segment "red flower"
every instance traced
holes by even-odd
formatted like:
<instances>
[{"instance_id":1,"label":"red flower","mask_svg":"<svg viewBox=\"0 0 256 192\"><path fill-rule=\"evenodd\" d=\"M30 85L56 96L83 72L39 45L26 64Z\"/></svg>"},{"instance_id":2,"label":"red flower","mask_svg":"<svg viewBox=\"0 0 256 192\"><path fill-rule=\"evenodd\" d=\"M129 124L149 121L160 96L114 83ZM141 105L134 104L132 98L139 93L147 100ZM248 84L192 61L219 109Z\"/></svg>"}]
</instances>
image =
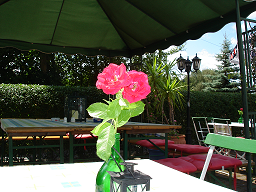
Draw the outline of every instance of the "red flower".
<instances>
[{"instance_id":1,"label":"red flower","mask_svg":"<svg viewBox=\"0 0 256 192\"><path fill-rule=\"evenodd\" d=\"M123 98L128 100L131 104L132 103L142 100L140 99L145 99L148 94L150 93L151 89L151 88L148 83L148 78L146 74L142 72L138 72L133 70L129 72L128 73L128 74L130 78L130 83L128 86L124 87L124 91L122 92L123 96Z\"/></svg>"},{"instance_id":2,"label":"red flower","mask_svg":"<svg viewBox=\"0 0 256 192\"><path fill-rule=\"evenodd\" d=\"M130 81L129 80L128 74L126 70L126 66L124 64L118 65L111 63L110 62L109 66L104 69L102 73L98 74L98 79L96 83L96 87L99 89L102 89L104 93L109 94L116 94L119 90L125 86L129 85Z\"/></svg>"},{"instance_id":3,"label":"red flower","mask_svg":"<svg viewBox=\"0 0 256 192\"><path fill-rule=\"evenodd\" d=\"M240 111L243 111L243 108L240 108Z\"/></svg>"}]
</instances>

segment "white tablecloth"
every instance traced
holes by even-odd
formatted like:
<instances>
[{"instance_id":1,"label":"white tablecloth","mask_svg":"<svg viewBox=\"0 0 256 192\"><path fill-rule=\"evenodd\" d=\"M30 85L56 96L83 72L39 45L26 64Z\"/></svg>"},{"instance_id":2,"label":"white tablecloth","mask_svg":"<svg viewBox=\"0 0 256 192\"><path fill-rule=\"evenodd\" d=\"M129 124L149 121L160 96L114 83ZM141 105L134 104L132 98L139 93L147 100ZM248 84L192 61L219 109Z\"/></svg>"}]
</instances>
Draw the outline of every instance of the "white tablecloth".
<instances>
[{"instance_id":1,"label":"white tablecloth","mask_svg":"<svg viewBox=\"0 0 256 192\"><path fill-rule=\"evenodd\" d=\"M49 192L68 191L95 192L95 179L98 171L102 164L102 162L93 162L91 163L59 164L43 165L27 165L8 167L0 167L0 173L1 191L40 191ZM163 192L168 191L204 191L211 192L233 191L223 187L203 181L189 175L182 173L150 160L147 159L143 160L132 160L139 164L135 166L135 170L139 170L144 173L152 177L150 185L151 185L151 191Z\"/></svg>"}]
</instances>

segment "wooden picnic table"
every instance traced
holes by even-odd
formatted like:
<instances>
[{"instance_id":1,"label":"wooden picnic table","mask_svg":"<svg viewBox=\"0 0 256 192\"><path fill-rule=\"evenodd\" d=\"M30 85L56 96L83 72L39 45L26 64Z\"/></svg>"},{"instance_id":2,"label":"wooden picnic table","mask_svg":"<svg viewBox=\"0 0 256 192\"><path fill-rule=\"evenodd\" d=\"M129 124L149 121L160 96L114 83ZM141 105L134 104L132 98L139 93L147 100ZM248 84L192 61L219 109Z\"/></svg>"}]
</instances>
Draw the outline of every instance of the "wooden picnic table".
<instances>
[{"instance_id":1,"label":"wooden picnic table","mask_svg":"<svg viewBox=\"0 0 256 192\"><path fill-rule=\"evenodd\" d=\"M63 136L69 135L70 145L70 163L74 163L73 152L73 147L76 146L73 141L74 135L79 134L88 134L100 123L93 122L93 120L88 118L86 122L76 122L74 123L70 122L56 121L52 121L49 119L1 119L1 127L4 132L6 132L9 138L8 140L9 144L9 165L13 165L12 159L13 153L12 137L29 136L60 136L60 163L64 163L63 142ZM165 133L165 137L161 137L166 140L166 146L168 143L168 134L170 131L170 129L179 129L182 127L178 125L155 124L149 123L129 122L117 130L124 134L123 143L124 141L124 158L127 159L128 155L128 140L135 138L127 136L130 134L160 133ZM166 157L169 151L166 150Z\"/></svg>"}]
</instances>

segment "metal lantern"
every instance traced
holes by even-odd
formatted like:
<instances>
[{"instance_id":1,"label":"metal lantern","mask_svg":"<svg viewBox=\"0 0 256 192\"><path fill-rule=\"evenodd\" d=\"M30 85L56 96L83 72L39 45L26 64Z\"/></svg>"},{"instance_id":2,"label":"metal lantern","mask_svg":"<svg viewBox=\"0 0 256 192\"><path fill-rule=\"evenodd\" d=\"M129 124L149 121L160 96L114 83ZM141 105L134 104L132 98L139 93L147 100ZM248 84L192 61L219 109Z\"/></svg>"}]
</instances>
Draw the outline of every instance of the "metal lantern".
<instances>
[{"instance_id":1,"label":"metal lantern","mask_svg":"<svg viewBox=\"0 0 256 192\"><path fill-rule=\"evenodd\" d=\"M185 67L185 60L181 55L180 53L180 56L177 60L177 65L179 70L182 71Z\"/></svg>"},{"instance_id":2,"label":"metal lantern","mask_svg":"<svg viewBox=\"0 0 256 192\"><path fill-rule=\"evenodd\" d=\"M191 71L191 67L192 63L189 59L189 58L188 56L186 61L185 59L185 71L189 73Z\"/></svg>"},{"instance_id":3,"label":"metal lantern","mask_svg":"<svg viewBox=\"0 0 256 192\"><path fill-rule=\"evenodd\" d=\"M65 107L65 113L68 122L82 122L82 121L86 122L86 105L87 101L85 96L68 96L66 100Z\"/></svg>"},{"instance_id":4,"label":"metal lantern","mask_svg":"<svg viewBox=\"0 0 256 192\"><path fill-rule=\"evenodd\" d=\"M137 165L137 163L127 162L123 163L119 163L122 165L125 165L126 169L122 172L114 172L108 171L111 177L110 186L110 192L138 192L149 191L150 189L150 181L151 177L139 171L138 170L134 171L134 165Z\"/></svg>"},{"instance_id":5,"label":"metal lantern","mask_svg":"<svg viewBox=\"0 0 256 192\"><path fill-rule=\"evenodd\" d=\"M196 55L192 60L193 64L193 68L195 71L199 70L201 62L201 59L197 57L197 53Z\"/></svg>"}]
</instances>

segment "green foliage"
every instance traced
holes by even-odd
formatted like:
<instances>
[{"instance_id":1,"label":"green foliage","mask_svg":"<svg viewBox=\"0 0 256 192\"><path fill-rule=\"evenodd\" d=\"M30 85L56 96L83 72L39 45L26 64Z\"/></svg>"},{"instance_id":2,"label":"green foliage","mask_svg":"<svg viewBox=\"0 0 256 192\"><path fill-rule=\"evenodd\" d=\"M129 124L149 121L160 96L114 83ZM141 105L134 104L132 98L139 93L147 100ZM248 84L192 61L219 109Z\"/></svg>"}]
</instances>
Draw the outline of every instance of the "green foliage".
<instances>
[{"instance_id":1,"label":"green foliage","mask_svg":"<svg viewBox=\"0 0 256 192\"><path fill-rule=\"evenodd\" d=\"M64 118L64 109L65 97L69 95L73 95L76 93L83 96L87 96L88 105L95 102L102 101L102 99L106 98L105 94L100 90L95 87L72 87L56 86L36 85L14 84L0 84L0 118L46 118L57 117Z\"/></svg>"},{"instance_id":2,"label":"green foliage","mask_svg":"<svg viewBox=\"0 0 256 192\"><path fill-rule=\"evenodd\" d=\"M73 87L55 86L35 85L13 84L0 84L0 118L46 118L57 117L64 118L64 103L66 95L72 95L76 92L81 95L86 95L87 97L88 106L93 103L102 102L103 99L108 100L107 96L100 90L95 87ZM238 111L242 106L242 98L241 93L219 92L203 92L191 91L190 95L191 101L191 117L195 116L218 117L228 118L236 122L239 117ZM179 133L184 133L187 125L186 118L187 120L187 107L180 109L177 105L174 109L175 115L175 119L182 127ZM256 94L248 94L248 101L249 111L256 111ZM148 114L149 116L152 111L157 119L162 119L162 114L156 114L155 110L157 106L150 111L144 111L143 117L144 117L143 121L147 122ZM131 116L136 116L141 112L130 109ZM168 104L164 104L164 109L168 115L169 108ZM180 91L184 98L188 97L186 89L185 91ZM192 133L196 144L196 140L192 122L191 125ZM146 102L153 103L151 98L147 98ZM186 102L184 99L182 105L186 106ZM135 110L138 106L131 106ZM117 125L121 127L121 124Z\"/></svg>"},{"instance_id":3,"label":"green foliage","mask_svg":"<svg viewBox=\"0 0 256 192\"><path fill-rule=\"evenodd\" d=\"M101 103L95 103L90 105L87 109L90 116L103 119L103 121L92 130L92 133L98 136L97 145L97 156L106 161L108 160L111 154L111 149L115 142L115 133L117 132L117 128L122 126L128 122L130 118L138 115L142 113L144 109L145 104L143 102L139 101L130 104L127 100L122 97L121 91L115 95L118 97L114 100L106 101L107 104Z\"/></svg>"},{"instance_id":4,"label":"green foliage","mask_svg":"<svg viewBox=\"0 0 256 192\"><path fill-rule=\"evenodd\" d=\"M201 71L199 70L196 72L191 72L190 79L190 87L191 91L201 91L206 88L206 84L212 82L211 77L212 77L218 74L217 73L215 70L210 69L206 69ZM187 82L187 77L185 77L184 81Z\"/></svg>"},{"instance_id":5,"label":"green foliage","mask_svg":"<svg viewBox=\"0 0 256 192\"><path fill-rule=\"evenodd\" d=\"M17 49L11 48L0 48L0 74L1 80L0 78L0 83L14 83L33 84L56 85L61 85L61 81L62 77L60 74L61 70L55 63L54 58L54 54L47 54L47 55L35 50L25 51L21 51Z\"/></svg>"},{"instance_id":6,"label":"green foliage","mask_svg":"<svg viewBox=\"0 0 256 192\"><path fill-rule=\"evenodd\" d=\"M151 102L146 102L147 106L148 120L151 122L158 122L169 124L174 124L174 107L182 107L183 105L182 100L183 102L183 95L179 92L185 87L180 84L179 78L178 80L176 73L172 69L176 62L175 60L169 63L167 59L168 55L172 54L181 49L182 48L174 48L168 52L164 52L160 50L154 53L154 57L150 57L153 55L148 55L148 58L144 60L147 65L147 72L149 79L149 83L151 87L151 92L147 100ZM168 106L168 111L164 110L166 103Z\"/></svg>"},{"instance_id":7,"label":"green foliage","mask_svg":"<svg viewBox=\"0 0 256 192\"><path fill-rule=\"evenodd\" d=\"M205 87L202 91L210 91L215 92L213 91L222 92L235 92L239 90L240 82L239 84L239 79L240 75L239 72L239 68L237 64L234 64L230 62L229 58L231 50L230 48L231 42L227 39L226 35L224 35L224 39L222 44L221 53L216 55L216 59L222 63L218 66L218 70L216 70L217 75L207 76L210 77L212 81L210 82L204 83Z\"/></svg>"},{"instance_id":8,"label":"green foliage","mask_svg":"<svg viewBox=\"0 0 256 192\"><path fill-rule=\"evenodd\" d=\"M128 59L124 57L115 57L111 58L104 56L97 56L91 57L80 54L68 55L61 53L57 53L45 54L38 51L37 50L23 51L13 48L0 48L0 83L8 84L9 83L16 84L20 83L25 84L55 85L74 86L94 86L97 80L97 76L110 62L118 64L127 63Z\"/></svg>"},{"instance_id":9,"label":"green foliage","mask_svg":"<svg viewBox=\"0 0 256 192\"><path fill-rule=\"evenodd\" d=\"M190 91L190 102L191 104L190 109L191 117L205 117L226 118L231 119L232 122L237 122L240 116L237 111L242 107L242 93L222 92L204 92ZM182 130L181 128L180 133L185 133L187 125L187 111L186 107L174 116L176 119L178 124L182 125ZM248 94L248 103L249 111L256 111L256 95L252 94ZM192 131L192 135L195 143L197 143L197 141L192 121L190 125ZM182 92L185 98L188 97L186 91ZM239 134L239 130L233 134ZM177 109L174 110L177 111Z\"/></svg>"}]
</instances>

